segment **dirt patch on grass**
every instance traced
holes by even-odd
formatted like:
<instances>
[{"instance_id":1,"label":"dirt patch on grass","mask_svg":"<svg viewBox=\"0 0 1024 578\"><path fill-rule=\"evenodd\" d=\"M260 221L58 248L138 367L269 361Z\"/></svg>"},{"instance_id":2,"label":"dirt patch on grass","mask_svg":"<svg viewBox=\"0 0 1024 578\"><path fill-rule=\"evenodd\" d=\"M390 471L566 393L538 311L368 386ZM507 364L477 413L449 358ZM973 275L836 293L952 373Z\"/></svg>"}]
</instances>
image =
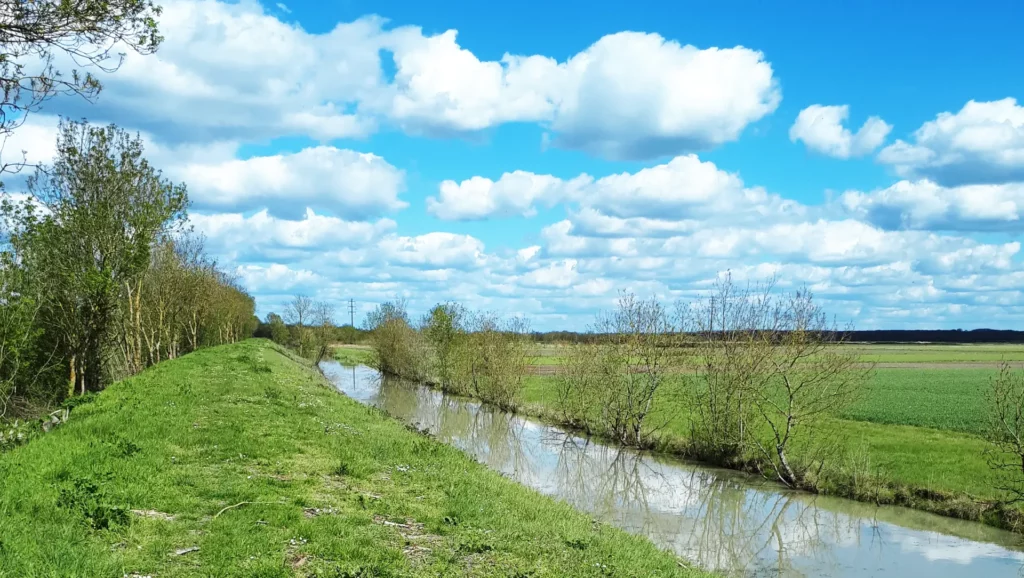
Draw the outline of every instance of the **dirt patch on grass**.
<instances>
[{"instance_id":1,"label":"dirt patch on grass","mask_svg":"<svg viewBox=\"0 0 1024 578\"><path fill-rule=\"evenodd\" d=\"M373 519L375 523L397 530L404 540L403 554L412 562L420 562L430 555L438 543L442 540L440 536L424 532L424 524L419 523L412 519L407 519L403 522L397 522L391 521L380 515L375 515Z\"/></svg>"},{"instance_id":2,"label":"dirt patch on grass","mask_svg":"<svg viewBox=\"0 0 1024 578\"><path fill-rule=\"evenodd\" d=\"M153 510L131 510L131 512L137 516L147 518L169 521L173 521L175 517L169 514Z\"/></svg>"}]
</instances>

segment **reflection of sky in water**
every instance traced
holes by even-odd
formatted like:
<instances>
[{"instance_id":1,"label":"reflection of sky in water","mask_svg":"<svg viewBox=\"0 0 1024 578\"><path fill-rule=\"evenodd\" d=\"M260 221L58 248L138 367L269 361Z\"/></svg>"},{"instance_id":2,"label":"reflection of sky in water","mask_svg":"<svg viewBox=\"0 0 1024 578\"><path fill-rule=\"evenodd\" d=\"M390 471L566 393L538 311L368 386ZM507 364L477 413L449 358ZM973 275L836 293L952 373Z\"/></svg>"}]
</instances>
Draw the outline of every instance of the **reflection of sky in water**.
<instances>
[{"instance_id":1,"label":"reflection of sky in water","mask_svg":"<svg viewBox=\"0 0 1024 578\"><path fill-rule=\"evenodd\" d=\"M555 428L496 411L422 387L390 382L383 385L373 370L324 363L324 370L341 391L361 402L381 407L397 418L431 431L441 440L461 448L494 469L545 494L555 496L628 531L649 537L652 541L704 567L739 574L763 576L923 576L941 578L1018 576L1024 562L1020 537L988 527L899 508L879 507L844 500L787 492L774 485L730 471L702 467L584 440ZM952 534L968 535L983 541L965 539Z\"/></svg>"}]
</instances>

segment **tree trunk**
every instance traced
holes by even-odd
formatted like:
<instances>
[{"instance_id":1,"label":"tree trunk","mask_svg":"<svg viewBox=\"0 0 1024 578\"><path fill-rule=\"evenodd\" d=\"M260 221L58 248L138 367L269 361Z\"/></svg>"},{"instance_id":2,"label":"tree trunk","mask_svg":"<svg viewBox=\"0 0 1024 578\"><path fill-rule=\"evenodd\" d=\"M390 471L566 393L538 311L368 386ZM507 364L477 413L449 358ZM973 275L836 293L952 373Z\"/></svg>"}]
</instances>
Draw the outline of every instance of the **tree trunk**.
<instances>
[{"instance_id":1,"label":"tree trunk","mask_svg":"<svg viewBox=\"0 0 1024 578\"><path fill-rule=\"evenodd\" d=\"M84 356L79 362L79 369L78 374L80 382L80 395L84 395L86 392L86 374L85 361Z\"/></svg>"},{"instance_id":2,"label":"tree trunk","mask_svg":"<svg viewBox=\"0 0 1024 578\"><path fill-rule=\"evenodd\" d=\"M780 469L786 483L792 486L797 484L797 478L794 472L790 466L787 459L784 446L778 444L776 448L780 464Z\"/></svg>"},{"instance_id":3,"label":"tree trunk","mask_svg":"<svg viewBox=\"0 0 1024 578\"><path fill-rule=\"evenodd\" d=\"M76 357L75 355L72 355L69 362L69 370L70 376L68 393L68 397L74 396L77 384Z\"/></svg>"}]
</instances>

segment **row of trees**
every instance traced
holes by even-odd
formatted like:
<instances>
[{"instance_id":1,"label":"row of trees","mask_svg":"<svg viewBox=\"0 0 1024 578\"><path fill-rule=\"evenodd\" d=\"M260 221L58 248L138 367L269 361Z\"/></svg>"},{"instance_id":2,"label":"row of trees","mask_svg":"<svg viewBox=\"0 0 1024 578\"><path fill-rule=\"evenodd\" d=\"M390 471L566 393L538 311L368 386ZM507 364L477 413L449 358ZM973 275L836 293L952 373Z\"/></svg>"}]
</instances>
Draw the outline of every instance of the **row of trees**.
<instances>
[{"instance_id":1,"label":"row of trees","mask_svg":"<svg viewBox=\"0 0 1024 578\"><path fill-rule=\"evenodd\" d=\"M411 322L404 299L382 303L368 315L366 322L377 368L384 374L410 379L431 381L446 391L459 394L472 395L506 410L513 411L518 407L530 355L529 325L525 319L517 317L504 319L488 312L474 312L456 303L438 304L417 323Z\"/></svg>"},{"instance_id":2,"label":"row of trees","mask_svg":"<svg viewBox=\"0 0 1024 578\"><path fill-rule=\"evenodd\" d=\"M138 372L146 367L208 345L232 342L250 336L255 328L254 302L233 276L221 270L204 252L202 239L186 228L188 197L184 185L171 182L145 160L140 139L113 126L101 127L62 119L53 165L38 167L27 183L27 196L4 194L0 207L5 242L0 255L0 417L30 412L33 407L52 405L73 394L99 390L112 381Z\"/></svg>"},{"instance_id":3,"label":"row of trees","mask_svg":"<svg viewBox=\"0 0 1024 578\"><path fill-rule=\"evenodd\" d=\"M824 434L827 421L819 419L854 402L870 371L842 346L844 335L827 317L808 290L775 293L773 280L758 286L739 287L726 275L709 296L670 309L654 299L640 300L627 293L620 298L617 310L598 319L593 331L606 337L595 342L574 344L566 349L558 379L559 406L564 420L588 431L598 431L631 445L648 445L659 430L675 420L686 420L690 430L690 451L701 459L732 465L750 462L789 486L811 485L827 459L835 456L834 436ZM794 461L794 446L800 446L799 459Z\"/></svg>"},{"instance_id":4,"label":"row of trees","mask_svg":"<svg viewBox=\"0 0 1024 578\"><path fill-rule=\"evenodd\" d=\"M339 340L339 328L334 324L335 310L334 305L326 301L315 301L304 295L296 295L285 307L283 316L273 312L267 314L265 323L257 330L256 335L269 338L279 344L293 348L299 355L313 359L314 365L318 364L329 352L329 345Z\"/></svg>"},{"instance_id":5,"label":"row of trees","mask_svg":"<svg viewBox=\"0 0 1024 578\"><path fill-rule=\"evenodd\" d=\"M842 346L844 336L807 291L777 293L774 282L740 288L726 275L709 296L670 307L656 300L622 294L615 310L600 314L588 331L590 338L560 348L556 390L559 419L582 430L611 437L623 444L644 447L654 444L661 429L674 422L689 424L689 452L703 459L730 465L751 464L790 486L811 485L826 461L835 456L834 436L826 434L827 416L854 402L870 371ZM503 319L490 314L473 312L456 303L437 304L418 324L411 321L403 300L381 304L367 318L377 366L385 374L432 382L446 391L471 395L513 411L518 406L532 348L527 322L521 318Z\"/></svg>"},{"instance_id":6,"label":"row of trees","mask_svg":"<svg viewBox=\"0 0 1024 578\"><path fill-rule=\"evenodd\" d=\"M37 167L27 183L27 194L13 194L0 183L0 226L0 418L36 413L72 394L98 390L111 381L203 346L234 341L250 335L255 324L253 301L233 276L219 269L203 250L202 239L185 229L188 196L184 185L169 182L144 159L141 141L119 129L63 120L60 125L56 157L51 165ZM161 9L148 0L2 1L4 20L0 36L0 174L27 170L26 151L8 150L6 139L49 99L58 95L77 95L91 101L103 87L93 70L114 72L124 60L123 49L152 54L162 41L157 22Z\"/></svg>"}]
</instances>

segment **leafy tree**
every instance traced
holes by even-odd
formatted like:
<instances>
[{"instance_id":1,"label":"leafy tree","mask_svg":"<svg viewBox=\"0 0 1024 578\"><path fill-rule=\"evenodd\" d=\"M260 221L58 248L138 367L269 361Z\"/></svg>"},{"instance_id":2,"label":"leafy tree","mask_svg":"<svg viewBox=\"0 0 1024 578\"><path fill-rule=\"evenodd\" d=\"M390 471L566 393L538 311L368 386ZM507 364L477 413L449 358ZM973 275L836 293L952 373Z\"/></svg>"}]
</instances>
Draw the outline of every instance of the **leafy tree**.
<instances>
[{"instance_id":1,"label":"leafy tree","mask_svg":"<svg viewBox=\"0 0 1024 578\"><path fill-rule=\"evenodd\" d=\"M422 375L420 336L410 324L405 299L397 299L379 305L367 315L365 323L370 332L370 338L374 351L374 363L379 371L385 375L401 377L409 379L419 379Z\"/></svg>"},{"instance_id":2,"label":"leafy tree","mask_svg":"<svg viewBox=\"0 0 1024 578\"><path fill-rule=\"evenodd\" d=\"M51 167L38 169L28 182L30 199L18 207L5 203L8 222L13 224L10 238L25 267L33 276L43 297L41 322L58 340L69 365L71 388L81 392L98 389L109 369L104 349L123 299L138 303L142 280L150 262L154 241L183 223L188 202L185 187L168 181L144 159L141 141L114 126L95 127L86 123L61 120L56 157ZM141 329L141 320L137 314L131 324L136 335Z\"/></svg>"},{"instance_id":3,"label":"leafy tree","mask_svg":"<svg viewBox=\"0 0 1024 578\"><path fill-rule=\"evenodd\" d=\"M281 316L275 313L269 313L267 316L266 321L270 328L270 338L275 342L283 345L287 344L289 337L289 331Z\"/></svg>"},{"instance_id":4,"label":"leafy tree","mask_svg":"<svg viewBox=\"0 0 1024 578\"><path fill-rule=\"evenodd\" d=\"M467 333L466 327L467 313L464 307L455 303L446 303L436 305L423 320L423 333L431 349L432 355L432 375L444 390L451 390L457 374L457 357L465 342Z\"/></svg>"},{"instance_id":5,"label":"leafy tree","mask_svg":"<svg viewBox=\"0 0 1024 578\"><path fill-rule=\"evenodd\" d=\"M89 68L110 72L121 66L127 49L146 54L154 52L162 41L156 19L162 10L150 0L0 0L0 14L4 15L0 29L0 137L5 138L47 99L63 94L79 95L87 99L93 99L101 89L101 83ZM2 160L0 171L19 169L22 163Z\"/></svg>"},{"instance_id":6,"label":"leafy tree","mask_svg":"<svg viewBox=\"0 0 1024 578\"><path fill-rule=\"evenodd\" d=\"M484 400L494 404L507 411L515 411L519 404L526 368L529 363L529 323L525 318L515 317L504 320L492 314L476 313L468 324L471 330L462 353L458 358L458 381L465 384L470 392Z\"/></svg>"}]
</instances>

